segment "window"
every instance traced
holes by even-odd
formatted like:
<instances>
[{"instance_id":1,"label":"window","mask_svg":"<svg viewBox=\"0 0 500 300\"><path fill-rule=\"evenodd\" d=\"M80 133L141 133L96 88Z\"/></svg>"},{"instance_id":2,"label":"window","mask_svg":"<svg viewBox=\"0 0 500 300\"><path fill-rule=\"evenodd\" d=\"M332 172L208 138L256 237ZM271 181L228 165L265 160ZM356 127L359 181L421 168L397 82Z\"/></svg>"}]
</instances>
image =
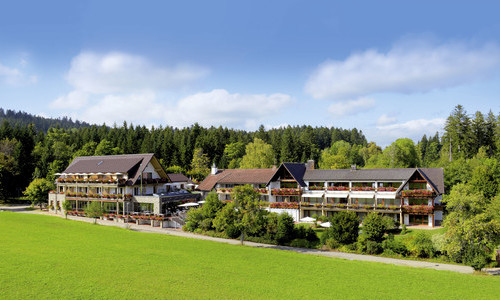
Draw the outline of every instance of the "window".
<instances>
[{"instance_id":1,"label":"window","mask_svg":"<svg viewBox=\"0 0 500 300\"><path fill-rule=\"evenodd\" d=\"M139 195L140 194L139 189L139 187L134 187L134 195Z\"/></svg>"}]
</instances>

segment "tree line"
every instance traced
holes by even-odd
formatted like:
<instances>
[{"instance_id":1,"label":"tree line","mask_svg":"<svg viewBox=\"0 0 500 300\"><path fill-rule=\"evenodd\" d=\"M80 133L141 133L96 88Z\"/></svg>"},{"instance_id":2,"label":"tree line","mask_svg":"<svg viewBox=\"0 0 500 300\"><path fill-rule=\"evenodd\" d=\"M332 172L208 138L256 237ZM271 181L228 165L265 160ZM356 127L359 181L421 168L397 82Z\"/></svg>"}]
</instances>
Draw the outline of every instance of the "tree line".
<instances>
[{"instance_id":1,"label":"tree line","mask_svg":"<svg viewBox=\"0 0 500 300\"><path fill-rule=\"evenodd\" d=\"M490 111L485 117L480 111L470 116L460 104L451 113L446 122L443 136L436 135L428 137L424 135L418 143L408 138L398 139L384 149L373 142L368 142L361 130L330 127L290 126L266 130L262 124L257 131L238 130L221 127L205 128L197 124L184 128L135 126L126 122L120 126L92 125L68 119L48 119L23 113L0 109L0 116L3 120L0 126L0 194L3 198L19 196L33 178L46 178L52 181L55 173L63 171L75 156L145 153L154 153L168 171L185 173L200 181L208 174L211 163L220 168L264 168L284 162L305 162L310 159L315 160L318 168L348 168L352 165L367 168L445 167L446 191L458 183L474 180L484 187L485 183L479 183L482 171L492 180L498 177L496 169L491 166L497 162L500 145L500 133L499 118ZM497 192L496 188L488 188L488 197ZM47 123L52 127L45 130Z\"/></svg>"}]
</instances>

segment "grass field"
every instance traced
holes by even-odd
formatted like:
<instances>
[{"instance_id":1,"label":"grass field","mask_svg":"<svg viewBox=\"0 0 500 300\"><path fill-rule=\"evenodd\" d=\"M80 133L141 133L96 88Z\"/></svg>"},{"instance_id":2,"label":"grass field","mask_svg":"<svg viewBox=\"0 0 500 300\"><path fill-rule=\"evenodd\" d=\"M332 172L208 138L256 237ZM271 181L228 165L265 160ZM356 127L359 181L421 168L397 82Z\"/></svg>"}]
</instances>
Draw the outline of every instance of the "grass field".
<instances>
[{"instance_id":1,"label":"grass field","mask_svg":"<svg viewBox=\"0 0 500 300\"><path fill-rule=\"evenodd\" d=\"M497 299L500 292L500 277L471 275L366 262L351 261L306 255L276 250L245 247L157 234L148 234L112 227L108 227L38 215L0 212L0 299L52 298L137 299L143 298L166 299L215 299L294 298L319 299L324 298L347 299L351 298L378 299L398 298L413 299L431 298L462 299Z\"/></svg>"}]
</instances>

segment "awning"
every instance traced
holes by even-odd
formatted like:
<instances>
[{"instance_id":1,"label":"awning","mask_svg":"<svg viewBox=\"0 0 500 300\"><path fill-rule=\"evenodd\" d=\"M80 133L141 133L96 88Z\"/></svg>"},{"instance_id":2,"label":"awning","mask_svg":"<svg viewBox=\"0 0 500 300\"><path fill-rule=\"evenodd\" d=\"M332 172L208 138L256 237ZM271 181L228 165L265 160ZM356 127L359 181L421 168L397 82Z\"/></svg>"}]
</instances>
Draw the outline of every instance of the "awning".
<instances>
[{"instance_id":1,"label":"awning","mask_svg":"<svg viewBox=\"0 0 500 300\"><path fill-rule=\"evenodd\" d=\"M349 194L349 192L336 192L334 193L326 193L326 197L329 198L347 198Z\"/></svg>"},{"instance_id":2,"label":"awning","mask_svg":"<svg viewBox=\"0 0 500 300\"><path fill-rule=\"evenodd\" d=\"M309 194L302 194L302 198L322 198L324 194L325 193L309 193L311 194L307 193Z\"/></svg>"},{"instance_id":3,"label":"awning","mask_svg":"<svg viewBox=\"0 0 500 300\"><path fill-rule=\"evenodd\" d=\"M396 193L394 192L395 193L390 193L379 195L381 194L377 194L376 197L378 199L396 199Z\"/></svg>"},{"instance_id":4,"label":"awning","mask_svg":"<svg viewBox=\"0 0 500 300\"><path fill-rule=\"evenodd\" d=\"M368 194L363 194L351 193L350 196L350 198L360 198L373 199L374 197L374 193Z\"/></svg>"}]
</instances>

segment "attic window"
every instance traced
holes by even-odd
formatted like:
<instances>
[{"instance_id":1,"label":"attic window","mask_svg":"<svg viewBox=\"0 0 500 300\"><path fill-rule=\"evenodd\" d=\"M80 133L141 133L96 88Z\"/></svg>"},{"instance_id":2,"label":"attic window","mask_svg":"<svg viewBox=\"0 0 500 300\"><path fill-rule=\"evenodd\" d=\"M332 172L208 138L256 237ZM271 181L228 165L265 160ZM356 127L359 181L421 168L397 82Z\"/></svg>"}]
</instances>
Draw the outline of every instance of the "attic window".
<instances>
[{"instance_id":1,"label":"attic window","mask_svg":"<svg viewBox=\"0 0 500 300\"><path fill-rule=\"evenodd\" d=\"M97 165L98 166L102 164L103 162L104 161L100 161Z\"/></svg>"}]
</instances>

